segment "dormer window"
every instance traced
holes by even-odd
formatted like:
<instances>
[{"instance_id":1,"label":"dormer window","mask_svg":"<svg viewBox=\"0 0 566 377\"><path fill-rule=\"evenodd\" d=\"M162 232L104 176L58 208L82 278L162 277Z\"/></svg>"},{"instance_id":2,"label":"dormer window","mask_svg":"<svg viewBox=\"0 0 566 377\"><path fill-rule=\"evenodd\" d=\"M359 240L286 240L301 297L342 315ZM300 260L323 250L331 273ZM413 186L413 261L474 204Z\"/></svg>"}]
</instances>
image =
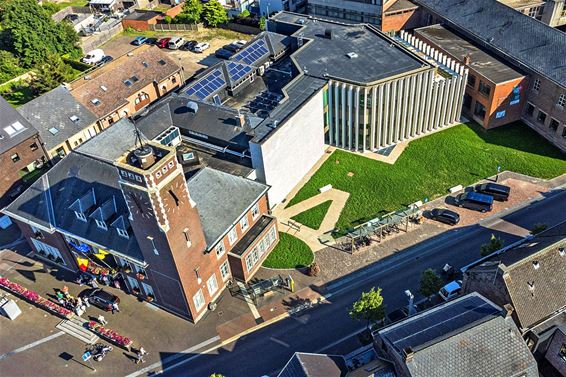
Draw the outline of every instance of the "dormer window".
<instances>
[{"instance_id":1,"label":"dormer window","mask_svg":"<svg viewBox=\"0 0 566 377\"><path fill-rule=\"evenodd\" d=\"M88 221L87 220L86 217L83 213L76 211L74 211L76 218L84 222Z\"/></svg>"},{"instance_id":2,"label":"dormer window","mask_svg":"<svg viewBox=\"0 0 566 377\"><path fill-rule=\"evenodd\" d=\"M129 237L128 232L120 228L115 229L117 230L118 235L124 238L128 239Z\"/></svg>"},{"instance_id":3,"label":"dormer window","mask_svg":"<svg viewBox=\"0 0 566 377\"><path fill-rule=\"evenodd\" d=\"M107 230L107 226L105 222L103 221L99 221L101 220L96 219L96 224L99 229Z\"/></svg>"},{"instance_id":4,"label":"dormer window","mask_svg":"<svg viewBox=\"0 0 566 377\"><path fill-rule=\"evenodd\" d=\"M95 98L91 100L91 103L96 106L98 106L102 103L101 102L98 98Z\"/></svg>"},{"instance_id":5,"label":"dormer window","mask_svg":"<svg viewBox=\"0 0 566 377\"><path fill-rule=\"evenodd\" d=\"M74 123L78 123L80 119L78 116L74 115L73 115L68 118Z\"/></svg>"}]
</instances>

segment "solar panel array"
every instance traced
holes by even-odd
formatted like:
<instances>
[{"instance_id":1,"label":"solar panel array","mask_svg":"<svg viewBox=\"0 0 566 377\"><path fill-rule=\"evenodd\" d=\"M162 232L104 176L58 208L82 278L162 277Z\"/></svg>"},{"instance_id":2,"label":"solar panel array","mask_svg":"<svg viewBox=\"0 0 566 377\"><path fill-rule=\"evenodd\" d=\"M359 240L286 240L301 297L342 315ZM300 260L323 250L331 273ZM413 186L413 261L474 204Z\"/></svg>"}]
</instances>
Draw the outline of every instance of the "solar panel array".
<instances>
[{"instance_id":1,"label":"solar panel array","mask_svg":"<svg viewBox=\"0 0 566 377\"><path fill-rule=\"evenodd\" d=\"M436 310L432 310L420 316L410 318L390 329L386 329L380 334L385 338L392 342L399 352L402 352L405 348L410 347L414 349L429 342L440 338L448 334L461 330L467 329L469 325L481 320L485 318L489 319L500 314L500 309L487 302L479 296L475 295L471 295L460 300L451 302Z\"/></svg>"},{"instance_id":2,"label":"solar panel array","mask_svg":"<svg viewBox=\"0 0 566 377\"><path fill-rule=\"evenodd\" d=\"M227 64L228 73L231 79L235 82L239 81L242 77L244 77L253 71L254 68L237 62L229 61Z\"/></svg>"},{"instance_id":3,"label":"solar panel array","mask_svg":"<svg viewBox=\"0 0 566 377\"><path fill-rule=\"evenodd\" d=\"M190 86L186 91L186 95L194 95L200 99L203 100L213 94L226 85L226 81L225 80L221 69L217 68L212 71L207 75Z\"/></svg>"},{"instance_id":4,"label":"solar panel array","mask_svg":"<svg viewBox=\"0 0 566 377\"><path fill-rule=\"evenodd\" d=\"M258 39L252 43L239 53L232 58L232 60L241 62L250 65L252 65L262 58L269 54L269 50L264 39Z\"/></svg>"}]
</instances>

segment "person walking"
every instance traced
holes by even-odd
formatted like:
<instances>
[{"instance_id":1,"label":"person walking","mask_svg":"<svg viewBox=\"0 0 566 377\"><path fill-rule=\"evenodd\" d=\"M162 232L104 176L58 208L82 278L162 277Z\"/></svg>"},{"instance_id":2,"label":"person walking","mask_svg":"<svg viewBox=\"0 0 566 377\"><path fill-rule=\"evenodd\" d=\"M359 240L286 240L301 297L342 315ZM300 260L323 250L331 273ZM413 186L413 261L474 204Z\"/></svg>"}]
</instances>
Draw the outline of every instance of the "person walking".
<instances>
[{"instance_id":1,"label":"person walking","mask_svg":"<svg viewBox=\"0 0 566 377\"><path fill-rule=\"evenodd\" d=\"M148 352L144 350L143 347L141 347L137 350L136 355L136 359L135 363L138 364L141 362L141 363L145 363L144 357L147 353Z\"/></svg>"},{"instance_id":2,"label":"person walking","mask_svg":"<svg viewBox=\"0 0 566 377\"><path fill-rule=\"evenodd\" d=\"M117 303L115 302L113 303L112 304L112 314L115 314L115 312L119 312L120 311Z\"/></svg>"},{"instance_id":3,"label":"person walking","mask_svg":"<svg viewBox=\"0 0 566 377\"><path fill-rule=\"evenodd\" d=\"M108 323L103 315L99 315L97 319L100 324L104 326Z\"/></svg>"}]
</instances>

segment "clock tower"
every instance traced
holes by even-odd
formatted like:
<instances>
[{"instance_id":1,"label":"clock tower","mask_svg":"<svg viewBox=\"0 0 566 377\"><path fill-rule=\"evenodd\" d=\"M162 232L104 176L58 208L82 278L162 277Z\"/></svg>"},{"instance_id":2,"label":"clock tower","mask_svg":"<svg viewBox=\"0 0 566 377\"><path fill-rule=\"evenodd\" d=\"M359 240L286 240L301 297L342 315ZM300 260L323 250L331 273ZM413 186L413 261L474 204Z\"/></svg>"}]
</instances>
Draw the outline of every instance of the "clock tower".
<instances>
[{"instance_id":1,"label":"clock tower","mask_svg":"<svg viewBox=\"0 0 566 377\"><path fill-rule=\"evenodd\" d=\"M143 141L138 137L137 146L122 154L114 163L118 170L120 184L130 212L130 222L135 240L139 245L144 259L147 264L145 277L140 287L149 284L154 294L156 304L176 314L196 322L205 312L204 304L214 300L207 295L204 282L219 270L218 261L214 253L205 253L206 243L197 208L191 198L181 166L177 160L174 148L149 141Z\"/></svg>"}]
</instances>

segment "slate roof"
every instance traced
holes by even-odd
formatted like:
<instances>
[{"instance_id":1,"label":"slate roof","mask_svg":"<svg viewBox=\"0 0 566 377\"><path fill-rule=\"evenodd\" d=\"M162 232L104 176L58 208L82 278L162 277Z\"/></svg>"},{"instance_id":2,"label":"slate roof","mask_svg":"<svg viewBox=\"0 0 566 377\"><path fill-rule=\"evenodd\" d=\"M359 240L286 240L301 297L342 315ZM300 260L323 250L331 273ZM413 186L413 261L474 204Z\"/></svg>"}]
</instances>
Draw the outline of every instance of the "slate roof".
<instances>
[{"instance_id":1,"label":"slate roof","mask_svg":"<svg viewBox=\"0 0 566 377\"><path fill-rule=\"evenodd\" d=\"M99 134L93 139L79 146L76 150L81 153L111 164L124 153L135 145L135 131L134 124L127 118L123 118ZM142 139L147 139L145 138L142 133Z\"/></svg>"},{"instance_id":2,"label":"slate roof","mask_svg":"<svg viewBox=\"0 0 566 377\"><path fill-rule=\"evenodd\" d=\"M518 246L498 255L494 255L477 266L470 269L467 273L472 273L488 269L489 270L499 269L508 292L517 317L522 327L527 328L548 317L559 309L566 307L566 260L566 254L560 255L559 247L566 248L566 222L563 222ZM538 262L538 268L535 268L534 262Z\"/></svg>"},{"instance_id":3,"label":"slate roof","mask_svg":"<svg viewBox=\"0 0 566 377\"><path fill-rule=\"evenodd\" d=\"M228 174L206 167L187 181L190 194L197 205L206 241L209 249L215 246L218 241L237 223L244 213L248 211L268 190L269 186L252 180Z\"/></svg>"},{"instance_id":4,"label":"slate roof","mask_svg":"<svg viewBox=\"0 0 566 377\"><path fill-rule=\"evenodd\" d=\"M458 377L477 376L506 377L519 375L529 377L538 377L537 364L511 318L498 314L501 309L477 293L472 293L423 312L378 331L379 337L384 340L388 352L397 353L396 359L403 360L403 348L412 347L412 357L403 362L411 377Z\"/></svg>"},{"instance_id":5,"label":"slate roof","mask_svg":"<svg viewBox=\"0 0 566 377\"><path fill-rule=\"evenodd\" d=\"M22 115L7 102L4 98L0 96L0 153L4 153L28 139L36 135L37 131ZM11 130L8 133L7 129Z\"/></svg>"},{"instance_id":6,"label":"slate roof","mask_svg":"<svg viewBox=\"0 0 566 377\"><path fill-rule=\"evenodd\" d=\"M21 106L18 110L29 122L33 124L38 131L42 140L45 144L46 149L50 150L93 124L97 121L97 117L73 97L67 88L60 86L50 91ZM56 129L56 133L52 132Z\"/></svg>"},{"instance_id":7,"label":"slate roof","mask_svg":"<svg viewBox=\"0 0 566 377\"><path fill-rule=\"evenodd\" d=\"M127 104L127 98L155 81L159 82L172 75L181 69L176 62L155 46L143 45L118 58L70 84L72 95L100 119ZM130 80L131 86L124 83L135 76L138 81ZM91 102L97 98L101 103L97 106ZM160 61L166 63L161 65Z\"/></svg>"},{"instance_id":8,"label":"slate roof","mask_svg":"<svg viewBox=\"0 0 566 377\"><path fill-rule=\"evenodd\" d=\"M127 206L118 183L119 178L117 170L114 166L78 152L74 151L58 163L2 211L13 217L27 220L33 223L47 228L59 230L96 243L123 255L128 256L139 261L143 261L142 255L137 242L131 231L129 239L119 236L115 227L121 224L129 229L127 218L129 214ZM93 217L97 217L96 209L103 206L104 215L108 221L108 230L103 230L97 227ZM70 206L83 208L86 212L87 221L78 220ZM108 201L115 203L116 213L108 215ZM86 198L91 198L94 193L95 202ZM91 140L83 145L92 143Z\"/></svg>"},{"instance_id":9,"label":"slate roof","mask_svg":"<svg viewBox=\"0 0 566 377\"><path fill-rule=\"evenodd\" d=\"M566 34L561 31L525 15L495 0L414 0L414 2L437 14L444 19L448 25L453 27L482 44L486 45L495 52L516 62L543 76L566 89Z\"/></svg>"},{"instance_id":10,"label":"slate roof","mask_svg":"<svg viewBox=\"0 0 566 377\"><path fill-rule=\"evenodd\" d=\"M344 377L348 374L348 369L342 356L335 355L317 354L298 352L297 351L287 363L277 377Z\"/></svg>"},{"instance_id":11,"label":"slate roof","mask_svg":"<svg viewBox=\"0 0 566 377\"><path fill-rule=\"evenodd\" d=\"M137 9L132 12L123 19L127 20L144 21L148 21L160 16L162 16L162 13L157 11L145 10Z\"/></svg>"}]
</instances>

